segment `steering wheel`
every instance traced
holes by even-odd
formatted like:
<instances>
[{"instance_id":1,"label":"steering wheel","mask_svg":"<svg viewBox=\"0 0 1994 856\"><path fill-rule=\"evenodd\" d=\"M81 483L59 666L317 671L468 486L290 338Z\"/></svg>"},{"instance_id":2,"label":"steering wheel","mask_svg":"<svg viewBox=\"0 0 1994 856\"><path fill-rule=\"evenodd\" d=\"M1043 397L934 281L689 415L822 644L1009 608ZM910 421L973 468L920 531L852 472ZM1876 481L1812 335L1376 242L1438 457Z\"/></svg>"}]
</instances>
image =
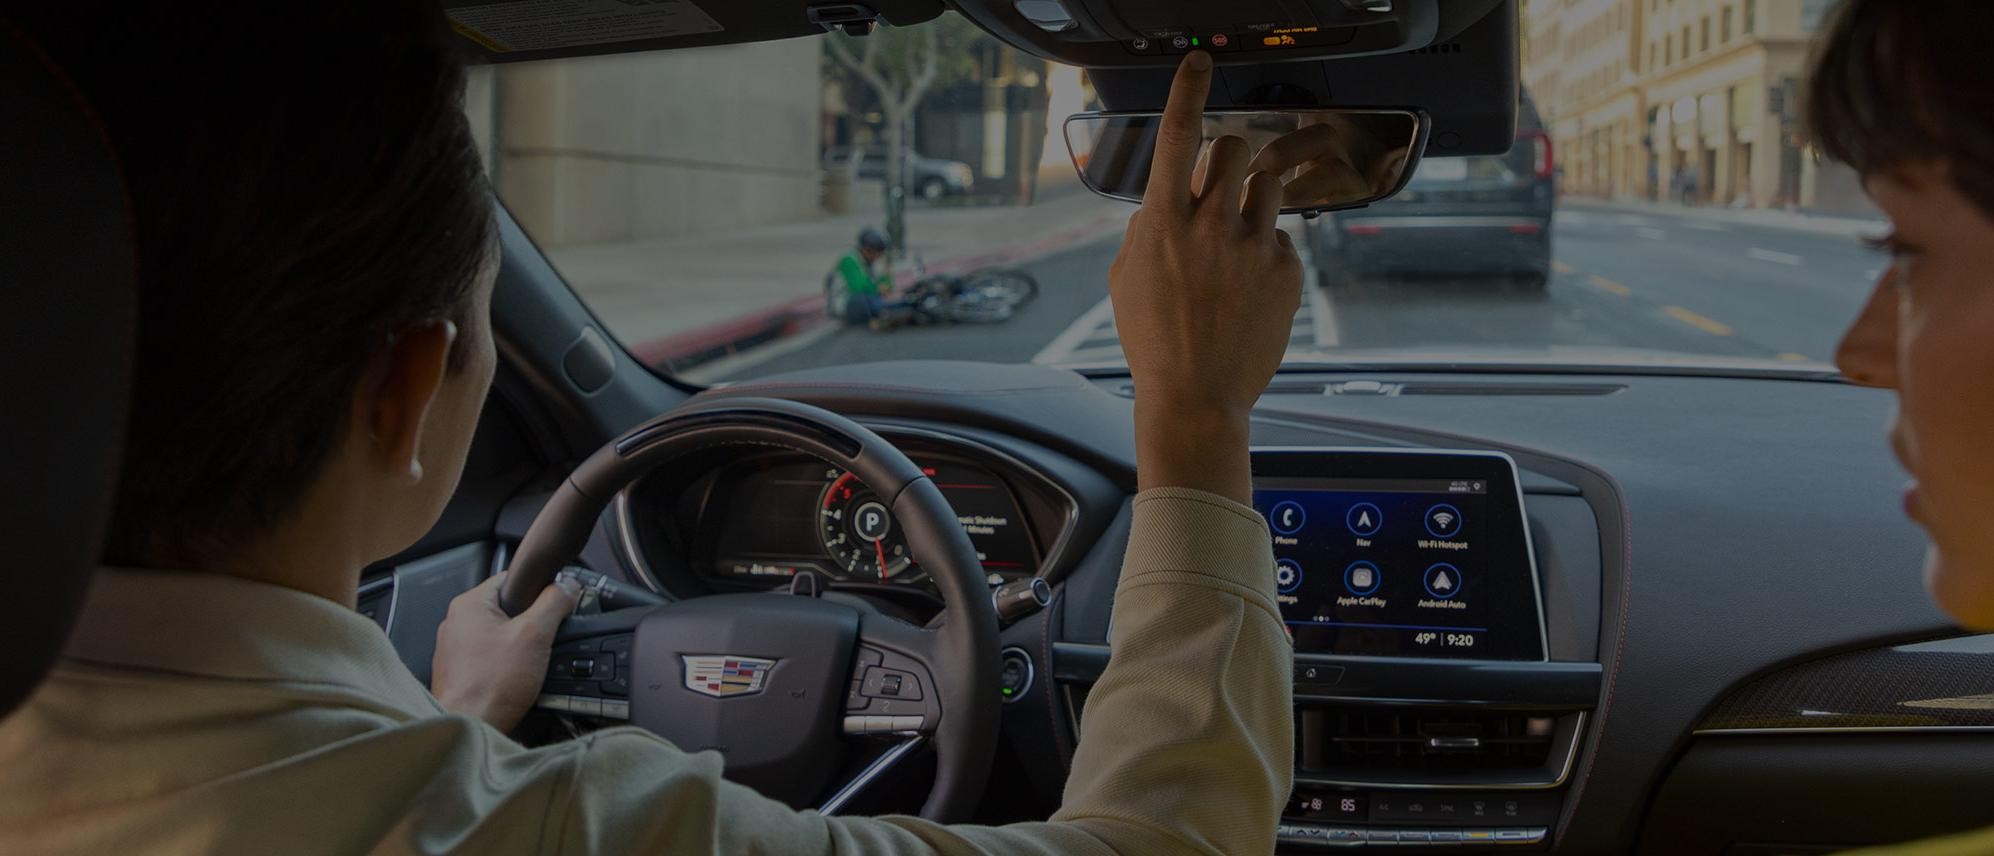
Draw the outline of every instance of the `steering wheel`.
<instances>
[{"instance_id":1,"label":"steering wheel","mask_svg":"<svg viewBox=\"0 0 1994 856\"><path fill-rule=\"evenodd\" d=\"M903 453L869 429L830 411L787 400L742 398L696 403L648 421L602 447L577 467L541 510L511 561L499 600L507 614L519 615L581 550L610 500L640 477L677 458L722 447L774 448L803 453L850 472L885 501L903 531L912 557L935 583L946 609L927 629L805 590L800 597L771 593L722 594L570 617L557 635L554 668L575 695L561 697L584 712L615 711L688 751L714 750L723 755L727 777L794 806L834 814L867 784L925 742L936 750L936 774L920 816L942 822L962 821L980 797L990 770L1000 712L997 620L978 555L938 487ZM857 764L850 751L883 737L898 741L832 788L839 771Z\"/></svg>"}]
</instances>

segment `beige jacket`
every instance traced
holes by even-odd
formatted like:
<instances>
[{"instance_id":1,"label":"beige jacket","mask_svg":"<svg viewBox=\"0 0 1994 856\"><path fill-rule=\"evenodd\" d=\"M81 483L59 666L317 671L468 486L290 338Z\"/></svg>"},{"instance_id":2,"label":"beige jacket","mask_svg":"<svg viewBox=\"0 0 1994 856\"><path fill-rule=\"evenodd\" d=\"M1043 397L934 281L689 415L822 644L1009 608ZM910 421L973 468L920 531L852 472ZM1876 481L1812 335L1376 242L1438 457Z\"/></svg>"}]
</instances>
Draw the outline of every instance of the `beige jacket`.
<instances>
[{"instance_id":1,"label":"beige jacket","mask_svg":"<svg viewBox=\"0 0 1994 856\"><path fill-rule=\"evenodd\" d=\"M212 575L107 570L99 576L64 661L26 707L0 723L0 853L647 853L668 854L1268 853L1291 780L1291 650L1273 600L1272 556L1263 521L1248 507L1202 492L1160 488L1140 494L1115 607L1112 662L1091 695L1061 809L1049 821L1000 827L942 826L912 817L851 818L796 811L722 779L718 755L685 753L659 738L627 726L540 748L526 748L477 720L446 712L406 669L377 625L336 603L283 588Z\"/></svg>"}]
</instances>

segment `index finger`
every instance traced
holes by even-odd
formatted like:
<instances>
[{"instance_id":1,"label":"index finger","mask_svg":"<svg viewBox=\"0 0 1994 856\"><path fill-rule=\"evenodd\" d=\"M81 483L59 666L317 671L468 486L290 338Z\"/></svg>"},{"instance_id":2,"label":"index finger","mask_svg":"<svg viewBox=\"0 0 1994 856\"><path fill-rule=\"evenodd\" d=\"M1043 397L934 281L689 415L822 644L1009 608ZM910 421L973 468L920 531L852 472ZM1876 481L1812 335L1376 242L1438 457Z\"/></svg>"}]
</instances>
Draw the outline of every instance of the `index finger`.
<instances>
[{"instance_id":1,"label":"index finger","mask_svg":"<svg viewBox=\"0 0 1994 856\"><path fill-rule=\"evenodd\" d=\"M1191 173L1203 139L1202 115L1211 84L1212 64L1210 55L1202 51L1193 51L1184 58L1177 71L1160 121L1144 201L1169 206L1179 206L1189 202Z\"/></svg>"}]
</instances>

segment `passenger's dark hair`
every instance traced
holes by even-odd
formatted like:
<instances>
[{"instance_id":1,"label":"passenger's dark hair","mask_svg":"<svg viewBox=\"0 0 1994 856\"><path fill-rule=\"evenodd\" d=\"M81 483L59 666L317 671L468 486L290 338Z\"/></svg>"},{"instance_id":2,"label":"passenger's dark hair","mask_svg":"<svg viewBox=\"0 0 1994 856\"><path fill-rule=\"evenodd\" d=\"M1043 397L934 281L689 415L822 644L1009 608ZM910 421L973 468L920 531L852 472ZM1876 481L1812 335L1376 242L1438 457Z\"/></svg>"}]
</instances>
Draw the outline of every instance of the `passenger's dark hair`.
<instances>
[{"instance_id":1,"label":"passenger's dark hair","mask_svg":"<svg viewBox=\"0 0 1994 856\"><path fill-rule=\"evenodd\" d=\"M264 3L125 4L113 10L92 4L49 3L15 13L20 29L41 45L95 109L120 159L129 190L142 296L128 445L105 556L110 563L182 568L206 566L289 517L349 431L352 403L363 374L394 334L428 321L452 320L464 331L487 322L471 317L474 284L494 245L493 204L476 144L463 113L464 68L437 8L427 3L353 1L272 7Z\"/></svg>"},{"instance_id":2,"label":"passenger's dark hair","mask_svg":"<svg viewBox=\"0 0 1994 856\"><path fill-rule=\"evenodd\" d=\"M1994 216L1994 62L1989 62L1986 43L1994 33L1994 3L1989 0L1845 0L1826 29L1815 58L1807 96L1807 127L1813 143L1823 154L1868 176L1922 161L1943 161L1956 188L1990 216Z\"/></svg>"}]
</instances>

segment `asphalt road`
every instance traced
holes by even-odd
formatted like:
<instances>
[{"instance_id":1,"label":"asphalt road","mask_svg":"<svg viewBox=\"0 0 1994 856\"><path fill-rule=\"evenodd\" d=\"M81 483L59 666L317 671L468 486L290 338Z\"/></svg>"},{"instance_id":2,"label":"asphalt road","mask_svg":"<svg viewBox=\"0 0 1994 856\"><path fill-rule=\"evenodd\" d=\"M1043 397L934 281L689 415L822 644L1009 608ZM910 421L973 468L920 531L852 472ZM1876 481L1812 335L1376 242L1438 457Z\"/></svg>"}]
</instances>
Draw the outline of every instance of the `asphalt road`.
<instances>
[{"instance_id":1,"label":"asphalt road","mask_svg":"<svg viewBox=\"0 0 1994 856\"><path fill-rule=\"evenodd\" d=\"M1519 293L1505 284L1469 280L1363 283L1351 293L1333 295L1313 282L1292 334L1290 353L1385 348L1448 352L1493 348L1567 352L1577 359L1599 348L1630 348L1722 356L1827 362L1841 331L1861 305L1885 259L1853 238L1717 221L1691 213L1633 213L1568 203L1559 213L1553 228L1555 275L1543 294ZM1041 282L1041 297L1004 325L895 330L829 329L763 349L725 372L736 379L826 364L909 358L1072 363L1119 359L1111 313L1106 306L1105 274L1117 248L1112 237L1023 265Z\"/></svg>"}]
</instances>

